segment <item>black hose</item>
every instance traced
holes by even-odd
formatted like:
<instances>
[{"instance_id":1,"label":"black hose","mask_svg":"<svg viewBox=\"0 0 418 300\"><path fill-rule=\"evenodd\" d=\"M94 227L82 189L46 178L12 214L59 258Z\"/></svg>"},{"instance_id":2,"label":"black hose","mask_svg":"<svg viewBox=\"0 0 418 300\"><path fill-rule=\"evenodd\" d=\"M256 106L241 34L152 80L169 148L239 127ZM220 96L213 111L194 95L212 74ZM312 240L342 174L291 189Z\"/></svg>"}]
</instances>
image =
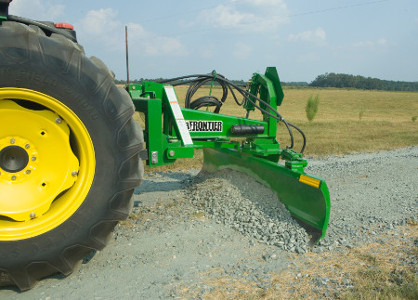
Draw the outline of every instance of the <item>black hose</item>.
<instances>
[{"instance_id":1,"label":"black hose","mask_svg":"<svg viewBox=\"0 0 418 300\"><path fill-rule=\"evenodd\" d=\"M215 113L219 113L221 107L223 103L213 96L204 96L199 98L198 98L193 101L187 106L184 106L187 108L194 109L196 110L202 107L214 106L216 107L214 111Z\"/></svg>"},{"instance_id":2,"label":"black hose","mask_svg":"<svg viewBox=\"0 0 418 300\"><path fill-rule=\"evenodd\" d=\"M287 123L290 124L288 125L296 129L301 135L303 139L303 145L300 152L301 153L303 154L304 151L306 146L306 137L303 131L295 125L291 123Z\"/></svg>"}]
</instances>

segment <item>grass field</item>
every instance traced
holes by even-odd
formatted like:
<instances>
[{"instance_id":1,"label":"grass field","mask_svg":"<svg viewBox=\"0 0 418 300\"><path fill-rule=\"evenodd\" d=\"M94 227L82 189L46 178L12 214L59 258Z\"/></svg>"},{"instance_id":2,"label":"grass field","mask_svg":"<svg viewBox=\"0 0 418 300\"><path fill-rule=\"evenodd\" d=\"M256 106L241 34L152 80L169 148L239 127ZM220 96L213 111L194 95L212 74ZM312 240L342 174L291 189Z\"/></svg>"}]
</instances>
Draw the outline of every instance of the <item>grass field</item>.
<instances>
[{"instance_id":1,"label":"grass field","mask_svg":"<svg viewBox=\"0 0 418 300\"><path fill-rule=\"evenodd\" d=\"M418 93L416 93L330 89L285 89L286 98L280 110L286 119L296 124L304 130L308 138L308 143L306 151L307 155L343 154L356 152L384 150L414 145L418 145L418 123L412 121L412 117L418 114ZM308 122L304 110L309 95L318 95L321 100L318 113L313 122Z\"/></svg>"},{"instance_id":2,"label":"grass field","mask_svg":"<svg viewBox=\"0 0 418 300\"><path fill-rule=\"evenodd\" d=\"M369 152L399 148L415 145L418 145L418 120L414 121L414 116L418 116L418 92L395 92L337 89L295 88L284 88L285 97L279 111L287 121L292 122L303 130L307 137L307 145L304 156L312 156L341 155L358 152ZM318 95L320 99L319 110L314 120L310 122L306 118L305 107L310 95ZM197 151L195 158L176 162L175 164L164 168L199 168L202 160L202 154ZM237 105L230 95L220 113L231 115L244 116L245 111ZM281 124L279 128L277 137L282 146L290 145L290 141L285 126ZM175 89L181 104L188 89L184 86L180 86ZM301 141L299 135L295 132L296 141L295 150L300 151ZM202 88L195 96L207 95L210 88ZM215 87L212 94L220 98L221 89ZM261 119L261 114L255 112L250 115L250 118Z\"/></svg>"}]
</instances>

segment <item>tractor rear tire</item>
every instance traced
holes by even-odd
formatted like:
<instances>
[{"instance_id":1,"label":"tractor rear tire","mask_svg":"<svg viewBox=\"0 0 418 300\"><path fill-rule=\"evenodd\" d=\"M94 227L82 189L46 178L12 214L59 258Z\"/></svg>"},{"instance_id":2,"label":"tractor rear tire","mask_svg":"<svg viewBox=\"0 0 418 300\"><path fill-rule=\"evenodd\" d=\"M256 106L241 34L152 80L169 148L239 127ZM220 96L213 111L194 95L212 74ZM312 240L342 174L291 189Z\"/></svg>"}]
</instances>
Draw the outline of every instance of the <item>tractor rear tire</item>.
<instances>
[{"instance_id":1,"label":"tractor rear tire","mask_svg":"<svg viewBox=\"0 0 418 300\"><path fill-rule=\"evenodd\" d=\"M39 28L5 20L0 26L0 286L16 285L20 290L28 290L40 279L56 273L68 275L83 258L94 250L101 250L106 244L117 222L126 219L131 211L133 190L140 184L143 176L143 165L138 154L144 147L143 133L139 125L133 120L134 106L126 91L115 86L112 74L99 59L87 59L81 46L57 34L47 35Z\"/></svg>"}]
</instances>

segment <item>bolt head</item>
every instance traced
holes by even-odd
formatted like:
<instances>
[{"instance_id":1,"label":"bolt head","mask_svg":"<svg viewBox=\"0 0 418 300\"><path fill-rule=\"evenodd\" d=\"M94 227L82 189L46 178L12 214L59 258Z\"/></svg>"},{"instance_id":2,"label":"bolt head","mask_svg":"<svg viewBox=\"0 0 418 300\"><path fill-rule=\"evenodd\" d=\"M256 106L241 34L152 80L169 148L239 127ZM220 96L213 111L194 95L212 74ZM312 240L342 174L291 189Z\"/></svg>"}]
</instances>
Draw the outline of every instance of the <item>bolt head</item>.
<instances>
[{"instance_id":1,"label":"bolt head","mask_svg":"<svg viewBox=\"0 0 418 300\"><path fill-rule=\"evenodd\" d=\"M153 164L157 164L158 162L158 151L153 151L151 154L151 163Z\"/></svg>"},{"instance_id":2,"label":"bolt head","mask_svg":"<svg viewBox=\"0 0 418 300\"><path fill-rule=\"evenodd\" d=\"M36 217L36 213L32 212L30 214L30 218L32 219Z\"/></svg>"},{"instance_id":3,"label":"bolt head","mask_svg":"<svg viewBox=\"0 0 418 300\"><path fill-rule=\"evenodd\" d=\"M11 138L10 141L11 144L14 144L15 143L15 139L13 138Z\"/></svg>"},{"instance_id":4,"label":"bolt head","mask_svg":"<svg viewBox=\"0 0 418 300\"><path fill-rule=\"evenodd\" d=\"M17 177L14 175L11 177L12 182L13 181L15 181Z\"/></svg>"},{"instance_id":5,"label":"bolt head","mask_svg":"<svg viewBox=\"0 0 418 300\"><path fill-rule=\"evenodd\" d=\"M26 144L25 147L27 149L31 148L30 147L30 144Z\"/></svg>"},{"instance_id":6,"label":"bolt head","mask_svg":"<svg viewBox=\"0 0 418 300\"><path fill-rule=\"evenodd\" d=\"M174 150L170 150L169 152L169 156L172 157L175 155L175 151Z\"/></svg>"},{"instance_id":7,"label":"bolt head","mask_svg":"<svg viewBox=\"0 0 418 300\"><path fill-rule=\"evenodd\" d=\"M78 175L78 172L77 171L73 171L72 170L71 175L74 177Z\"/></svg>"},{"instance_id":8,"label":"bolt head","mask_svg":"<svg viewBox=\"0 0 418 300\"><path fill-rule=\"evenodd\" d=\"M57 124L61 124L62 123L62 119L60 118L56 118L56 120L55 120Z\"/></svg>"},{"instance_id":9,"label":"bolt head","mask_svg":"<svg viewBox=\"0 0 418 300\"><path fill-rule=\"evenodd\" d=\"M27 171L26 169L26 173L28 176L31 172L32 171L28 169Z\"/></svg>"},{"instance_id":10,"label":"bolt head","mask_svg":"<svg viewBox=\"0 0 418 300\"><path fill-rule=\"evenodd\" d=\"M34 156L30 159L33 161L36 161L37 158Z\"/></svg>"}]
</instances>

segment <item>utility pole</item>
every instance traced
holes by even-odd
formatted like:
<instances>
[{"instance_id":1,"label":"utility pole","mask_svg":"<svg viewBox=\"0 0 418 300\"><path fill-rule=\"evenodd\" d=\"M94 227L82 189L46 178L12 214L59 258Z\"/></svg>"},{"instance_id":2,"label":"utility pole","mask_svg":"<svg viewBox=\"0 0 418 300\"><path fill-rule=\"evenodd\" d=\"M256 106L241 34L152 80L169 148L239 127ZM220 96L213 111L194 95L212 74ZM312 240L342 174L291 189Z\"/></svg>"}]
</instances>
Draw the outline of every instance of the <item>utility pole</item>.
<instances>
[{"instance_id":1,"label":"utility pole","mask_svg":"<svg viewBox=\"0 0 418 300\"><path fill-rule=\"evenodd\" d=\"M129 74L129 63L128 46L128 27L129 26L125 25L125 35L126 51L126 63L127 79L127 83L129 86L130 81Z\"/></svg>"}]
</instances>

